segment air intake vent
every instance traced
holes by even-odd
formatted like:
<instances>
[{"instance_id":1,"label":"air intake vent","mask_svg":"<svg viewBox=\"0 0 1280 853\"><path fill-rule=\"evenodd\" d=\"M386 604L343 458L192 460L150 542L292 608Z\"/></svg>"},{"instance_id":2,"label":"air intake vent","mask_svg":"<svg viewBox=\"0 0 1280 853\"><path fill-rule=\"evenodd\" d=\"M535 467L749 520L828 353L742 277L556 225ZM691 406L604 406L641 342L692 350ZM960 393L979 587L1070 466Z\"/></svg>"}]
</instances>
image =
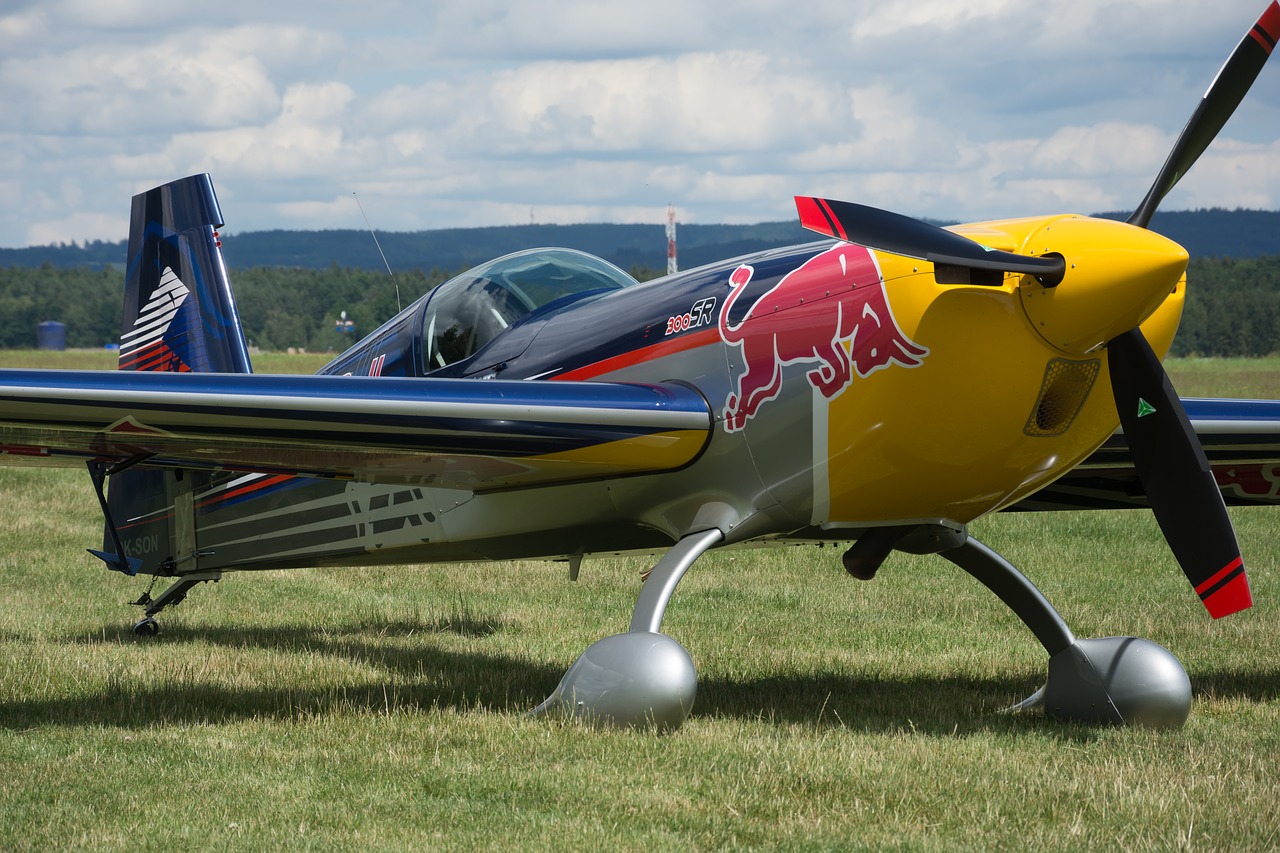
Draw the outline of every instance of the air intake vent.
<instances>
[{"instance_id":1,"label":"air intake vent","mask_svg":"<svg viewBox=\"0 0 1280 853\"><path fill-rule=\"evenodd\" d=\"M1035 437L1044 437L1061 435L1068 429L1087 399L1100 370L1100 360L1074 361L1063 359L1053 359L1048 363L1039 396L1024 430L1025 434Z\"/></svg>"},{"instance_id":2,"label":"air intake vent","mask_svg":"<svg viewBox=\"0 0 1280 853\"><path fill-rule=\"evenodd\" d=\"M997 287L1003 285L1005 274L1002 270L979 269L956 265L937 263L934 269L936 282L941 285L973 285Z\"/></svg>"}]
</instances>

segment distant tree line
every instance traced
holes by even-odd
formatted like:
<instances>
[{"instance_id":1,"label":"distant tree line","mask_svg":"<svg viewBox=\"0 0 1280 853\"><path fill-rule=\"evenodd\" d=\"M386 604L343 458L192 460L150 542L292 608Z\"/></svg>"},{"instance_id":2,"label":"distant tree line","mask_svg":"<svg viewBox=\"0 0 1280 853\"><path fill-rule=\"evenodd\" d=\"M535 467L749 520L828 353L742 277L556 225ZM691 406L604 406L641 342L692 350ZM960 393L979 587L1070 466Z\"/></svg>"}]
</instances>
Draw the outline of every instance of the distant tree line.
<instances>
[{"instance_id":1,"label":"distant tree line","mask_svg":"<svg viewBox=\"0 0 1280 853\"><path fill-rule=\"evenodd\" d=\"M324 270L272 267L257 267L229 271L241 318L249 344L265 350L282 350L292 347L339 352L395 314L398 304L406 305L450 276L441 270L400 272L392 279L387 273L334 266ZM66 325L66 346L73 348L98 348L119 341L125 273L117 269L61 268L46 264L40 267L0 267L0 348L30 348L35 345L37 324L54 320ZM336 331L343 311L353 323L350 332Z\"/></svg>"},{"instance_id":2,"label":"distant tree line","mask_svg":"<svg viewBox=\"0 0 1280 853\"><path fill-rule=\"evenodd\" d=\"M331 265L326 269L257 266L230 271L245 332L251 344L268 351L295 347L320 352L341 351L413 301L457 272L437 269L401 271L393 279L384 272ZM1176 355L1257 356L1280 352L1280 256L1245 259L1199 258L1190 263L1187 307L1173 350ZM65 324L68 348L96 348L119 341L123 294L123 272L118 269L69 268L46 265L0 267L0 348L30 348L35 346L37 324L54 320ZM637 264L629 271L643 281L665 271ZM337 327L343 310L353 322L352 332L338 332Z\"/></svg>"},{"instance_id":3,"label":"distant tree line","mask_svg":"<svg viewBox=\"0 0 1280 853\"><path fill-rule=\"evenodd\" d=\"M326 269L334 265L386 272L379 245L393 269L467 268L506 254L535 246L553 246L576 249L596 255L626 270L633 265L665 264L667 243L662 225L582 224L578 225L520 225L408 232L379 232L377 245L367 231L345 230L309 231L264 231L221 234L226 264L241 270L260 266ZM685 225L680 228L679 246L682 265L689 268L724 258L817 239L795 222L743 225ZM63 267L123 266L126 262L127 241L110 242L97 241L22 248L0 248L0 266L38 266L46 262Z\"/></svg>"},{"instance_id":4,"label":"distant tree line","mask_svg":"<svg viewBox=\"0 0 1280 853\"><path fill-rule=\"evenodd\" d=\"M667 242L663 226L656 222L648 224L536 224L444 229L412 232L379 231L377 245L366 230L281 231L221 232L227 264L238 269L281 266L326 269L333 264L367 270L384 270L379 244L394 269L460 269L515 251L535 246L557 246L584 250L627 270L633 265L665 265ZM1151 228L1183 245L1194 258L1220 257L1249 258L1280 253L1280 211L1206 209L1191 211L1163 211L1155 214ZM684 269L730 257L813 240L816 236L802 228L796 218L780 222L737 225L680 223L678 232L679 261ZM45 262L64 267L124 265L128 248L124 239L114 242L102 241L0 249L0 266L38 266ZM1128 212L1098 214L1104 217L1126 220Z\"/></svg>"},{"instance_id":5,"label":"distant tree line","mask_svg":"<svg viewBox=\"0 0 1280 853\"><path fill-rule=\"evenodd\" d=\"M1174 355L1229 356L1258 356L1280 353L1280 256L1244 259L1195 258L1188 267L1187 299L1181 326L1172 348Z\"/></svg>"}]
</instances>

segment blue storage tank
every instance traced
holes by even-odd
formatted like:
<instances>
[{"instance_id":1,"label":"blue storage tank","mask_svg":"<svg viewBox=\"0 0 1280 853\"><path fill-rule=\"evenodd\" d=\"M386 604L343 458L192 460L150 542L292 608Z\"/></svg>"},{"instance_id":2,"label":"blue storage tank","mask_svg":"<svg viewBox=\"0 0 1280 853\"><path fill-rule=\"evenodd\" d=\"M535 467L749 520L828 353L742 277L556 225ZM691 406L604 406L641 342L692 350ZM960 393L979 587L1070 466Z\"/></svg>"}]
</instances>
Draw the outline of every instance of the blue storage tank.
<instances>
[{"instance_id":1,"label":"blue storage tank","mask_svg":"<svg viewBox=\"0 0 1280 853\"><path fill-rule=\"evenodd\" d=\"M54 350L61 351L66 349L66 331L65 324L57 321L47 321L37 324L37 350Z\"/></svg>"}]
</instances>

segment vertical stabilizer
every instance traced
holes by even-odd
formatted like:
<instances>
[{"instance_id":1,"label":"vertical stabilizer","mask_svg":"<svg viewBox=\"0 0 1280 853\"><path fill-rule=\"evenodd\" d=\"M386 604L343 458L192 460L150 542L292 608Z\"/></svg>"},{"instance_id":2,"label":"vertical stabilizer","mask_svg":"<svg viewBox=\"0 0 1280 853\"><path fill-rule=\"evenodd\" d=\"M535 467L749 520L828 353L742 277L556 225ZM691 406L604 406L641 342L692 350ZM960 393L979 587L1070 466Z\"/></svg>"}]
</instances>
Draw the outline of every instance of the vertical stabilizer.
<instances>
[{"instance_id":1,"label":"vertical stabilizer","mask_svg":"<svg viewBox=\"0 0 1280 853\"><path fill-rule=\"evenodd\" d=\"M251 373L250 360L216 231L223 223L210 176L202 173L158 187L133 197L119 360L119 370L183 372ZM130 573L179 574L197 569L192 493L216 476L201 472L149 469L142 464L110 474L102 559L112 568ZM117 549L126 552L123 562L116 554Z\"/></svg>"},{"instance_id":2,"label":"vertical stabilizer","mask_svg":"<svg viewBox=\"0 0 1280 853\"><path fill-rule=\"evenodd\" d=\"M251 373L251 364L215 229L222 227L222 218L209 174L201 174L182 179L133 196L119 364L119 369L183 372Z\"/></svg>"}]
</instances>

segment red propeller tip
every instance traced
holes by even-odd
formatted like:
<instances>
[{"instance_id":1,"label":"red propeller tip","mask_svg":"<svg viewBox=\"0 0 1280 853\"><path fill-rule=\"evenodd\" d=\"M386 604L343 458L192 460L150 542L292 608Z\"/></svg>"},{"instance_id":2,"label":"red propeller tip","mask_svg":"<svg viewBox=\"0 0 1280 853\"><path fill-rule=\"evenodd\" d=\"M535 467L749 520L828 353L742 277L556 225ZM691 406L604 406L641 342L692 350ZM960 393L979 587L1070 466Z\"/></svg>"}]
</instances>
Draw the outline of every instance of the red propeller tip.
<instances>
[{"instance_id":1,"label":"red propeller tip","mask_svg":"<svg viewBox=\"0 0 1280 853\"><path fill-rule=\"evenodd\" d=\"M1196 587L1196 591L1210 614L1215 620L1251 607L1253 603L1250 588L1241 557L1237 556L1231 563Z\"/></svg>"},{"instance_id":2,"label":"red propeller tip","mask_svg":"<svg viewBox=\"0 0 1280 853\"><path fill-rule=\"evenodd\" d=\"M1280 39L1280 4L1272 2L1258 20L1250 34L1266 52L1269 56Z\"/></svg>"},{"instance_id":3,"label":"red propeller tip","mask_svg":"<svg viewBox=\"0 0 1280 853\"><path fill-rule=\"evenodd\" d=\"M847 241L847 233L824 200L811 197L795 196L795 202L802 226L808 230Z\"/></svg>"}]
</instances>

